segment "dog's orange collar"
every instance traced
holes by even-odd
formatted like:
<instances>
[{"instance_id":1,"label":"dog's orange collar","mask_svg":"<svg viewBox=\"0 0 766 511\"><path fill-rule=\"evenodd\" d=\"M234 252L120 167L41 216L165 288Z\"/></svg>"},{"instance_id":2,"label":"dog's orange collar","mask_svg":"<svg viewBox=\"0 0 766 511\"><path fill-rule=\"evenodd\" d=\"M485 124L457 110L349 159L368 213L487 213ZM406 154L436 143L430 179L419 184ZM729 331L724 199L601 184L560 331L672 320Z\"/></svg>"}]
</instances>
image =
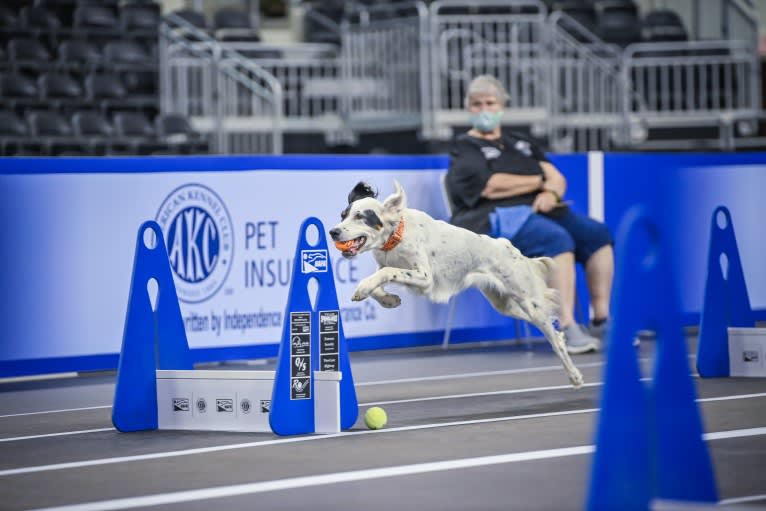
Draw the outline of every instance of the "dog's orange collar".
<instances>
[{"instance_id":1,"label":"dog's orange collar","mask_svg":"<svg viewBox=\"0 0 766 511\"><path fill-rule=\"evenodd\" d=\"M395 230L383 246L382 249L384 251L389 251L396 247L400 242L402 240L404 228L404 222L403 217Z\"/></svg>"}]
</instances>

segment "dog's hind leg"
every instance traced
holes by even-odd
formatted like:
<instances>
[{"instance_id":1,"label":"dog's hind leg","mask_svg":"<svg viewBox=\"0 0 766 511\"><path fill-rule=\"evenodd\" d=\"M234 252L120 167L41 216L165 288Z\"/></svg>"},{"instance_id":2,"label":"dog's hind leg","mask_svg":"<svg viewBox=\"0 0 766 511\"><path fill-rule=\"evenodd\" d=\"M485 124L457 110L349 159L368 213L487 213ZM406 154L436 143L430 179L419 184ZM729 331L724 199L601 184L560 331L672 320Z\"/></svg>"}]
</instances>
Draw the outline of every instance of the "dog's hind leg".
<instances>
[{"instance_id":1,"label":"dog's hind leg","mask_svg":"<svg viewBox=\"0 0 766 511\"><path fill-rule=\"evenodd\" d=\"M545 336L560 359L566 371L570 381L575 388L579 388L583 385L584 381L582 374L572 361L566 349L563 334L555 329L551 321L540 321L542 322L531 321Z\"/></svg>"}]
</instances>

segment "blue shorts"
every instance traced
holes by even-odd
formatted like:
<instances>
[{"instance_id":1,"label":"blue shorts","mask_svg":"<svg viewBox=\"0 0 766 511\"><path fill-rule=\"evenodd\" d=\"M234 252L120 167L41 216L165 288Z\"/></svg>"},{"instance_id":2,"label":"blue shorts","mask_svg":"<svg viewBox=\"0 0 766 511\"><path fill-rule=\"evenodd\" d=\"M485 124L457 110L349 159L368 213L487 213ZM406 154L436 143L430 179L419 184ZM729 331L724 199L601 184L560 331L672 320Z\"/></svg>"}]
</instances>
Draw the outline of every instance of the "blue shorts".
<instances>
[{"instance_id":1,"label":"blue shorts","mask_svg":"<svg viewBox=\"0 0 766 511\"><path fill-rule=\"evenodd\" d=\"M592 255L602 247L613 243L611 233L606 225L591 218L574 212L570 208L566 213L555 219L541 214L532 214L510 241L527 257L555 256L567 252L574 252L576 261L585 264Z\"/></svg>"}]
</instances>

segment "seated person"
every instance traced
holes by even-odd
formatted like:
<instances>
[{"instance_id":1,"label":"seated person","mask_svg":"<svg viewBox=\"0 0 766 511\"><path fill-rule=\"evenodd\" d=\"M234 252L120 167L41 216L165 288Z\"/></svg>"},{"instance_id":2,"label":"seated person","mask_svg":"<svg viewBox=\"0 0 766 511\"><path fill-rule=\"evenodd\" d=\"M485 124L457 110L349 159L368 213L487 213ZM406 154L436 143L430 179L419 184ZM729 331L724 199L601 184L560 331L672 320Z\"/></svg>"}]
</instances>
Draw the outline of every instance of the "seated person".
<instances>
[{"instance_id":1,"label":"seated person","mask_svg":"<svg viewBox=\"0 0 766 511\"><path fill-rule=\"evenodd\" d=\"M471 115L472 129L456 138L451 154L452 158L446 181L448 192L454 205L451 223L481 234L506 237L527 257L551 256L557 263L557 270L549 284L560 292L559 326L565 335L568 353L575 354L598 350L608 316L614 265L611 233L604 224L572 211L563 200L567 187L566 179L535 144L520 136L501 133L503 109L508 97L501 83L492 76L483 75L473 79L468 88L464 104ZM590 334L574 321L575 261L584 264L594 317Z\"/></svg>"}]
</instances>

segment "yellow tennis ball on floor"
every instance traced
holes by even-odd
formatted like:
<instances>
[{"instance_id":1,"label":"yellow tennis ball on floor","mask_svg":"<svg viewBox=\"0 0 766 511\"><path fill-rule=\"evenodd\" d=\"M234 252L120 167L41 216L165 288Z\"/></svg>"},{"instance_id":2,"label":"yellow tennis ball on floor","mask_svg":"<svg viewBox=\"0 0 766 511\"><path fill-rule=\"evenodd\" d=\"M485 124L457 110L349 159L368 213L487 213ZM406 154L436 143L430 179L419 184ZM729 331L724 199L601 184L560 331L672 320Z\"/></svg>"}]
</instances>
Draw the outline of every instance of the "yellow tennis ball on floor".
<instances>
[{"instance_id":1,"label":"yellow tennis ball on floor","mask_svg":"<svg viewBox=\"0 0 766 511\"><path fill-rule=\"evenodd\" d=\"M377 430L382 428L386 425L387 421L387 415L384 409L380 407L375 406L370 408L365 412L364 419L365 423L369 429Z\"/></svg>"}]
</instances>

